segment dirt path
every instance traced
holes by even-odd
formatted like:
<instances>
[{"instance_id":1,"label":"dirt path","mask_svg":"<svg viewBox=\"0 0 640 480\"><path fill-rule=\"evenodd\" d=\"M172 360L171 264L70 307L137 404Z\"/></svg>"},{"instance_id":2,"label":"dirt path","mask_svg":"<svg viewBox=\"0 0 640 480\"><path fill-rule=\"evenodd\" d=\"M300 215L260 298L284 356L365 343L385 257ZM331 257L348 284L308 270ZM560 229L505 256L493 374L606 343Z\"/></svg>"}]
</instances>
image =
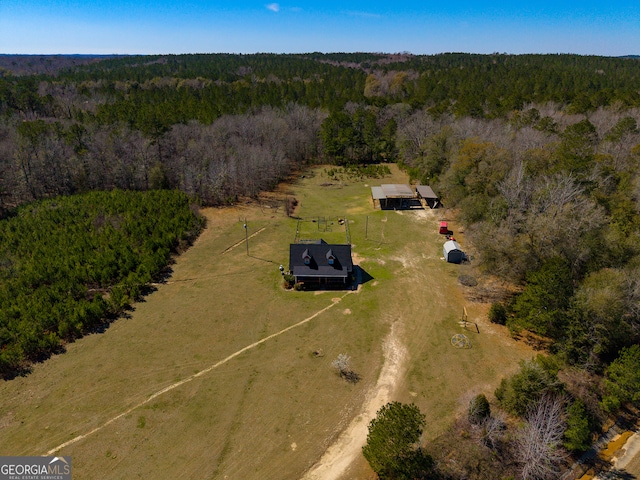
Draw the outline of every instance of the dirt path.
<instances>
[{"instance_id":1,"label":"dirt path","mask_svg":"<svg viewBox=\"0 0 640 480\"><path fill-rule=\"evenodd\" d=\"M640 454L640 435L637 431L627 440L622 448L616 455L612 461L612 463L616 469L623 470L627 470L630 465L633 465L637 469L638 458ZM638 473L635 471L630 471L627 473Z\"/></svg>"},{"instance_id":2,"label":"dirt path","mask_svg":"<svg viewBox=\"0 0 640 480\"><path fill-rule=\"evenodd\" d=\"M340 303L341 299L352 292L348 292L341 297L332 298L332 303L308 317L295 324L283 329L245 347L235 352L223 359L205 369L182 380L174 383L154 393L141 402L136 404L125 411L111 418L101 425L86 433L75 437L68 441L53 448L46 453L46 456L51 456L62 449L96 433L116 421L126 416L135 410L147 404L156 398L189 382L208 373L226 363L241 354L289 331L305 324Z\"/></svg>"},{"instance_id":3,"label":"dirt path","mask_svg":"<svg viewBox=\"0 0 640 480\"><path fill-rule=\"evenodd\" d=\"M332 446L330 446L318 463L304 475L303 480L336 480L340 478L356 458L360 455L367 436L369 422L373 419L380 408L391 400L398 379L404 367L406 352L399 340L398 325L394 323L383 345L384 361L382 369L376 385L369 393L363 407L362 411L351 423Z\"/></svg>"},{"instance_id":4,"label":"dirt path","mask_svg":"<svg viewBox=\"0 0 640 480\"><path fill-rule=\"evenodd\" d=\"M249 239L251 239L266 229L267 228L266 226L261 228L252 234L247 237L247 238L240 241L225 249L222 253L225 254L239 246L243 244Z\"/></svg>"}]
</instances>

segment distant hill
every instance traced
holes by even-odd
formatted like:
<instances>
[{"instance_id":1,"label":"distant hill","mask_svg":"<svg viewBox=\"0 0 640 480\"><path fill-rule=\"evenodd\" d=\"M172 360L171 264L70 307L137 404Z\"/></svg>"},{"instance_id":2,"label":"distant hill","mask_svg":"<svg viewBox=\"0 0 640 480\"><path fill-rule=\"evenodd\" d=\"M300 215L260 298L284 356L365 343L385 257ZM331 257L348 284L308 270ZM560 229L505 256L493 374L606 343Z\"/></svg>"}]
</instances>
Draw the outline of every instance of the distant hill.
<instances>
[{"instance_id":1,"label":"distant hill","mask_svg":"<svg viewBox=\"0 0 640 480\"><path fill-rule=\"evenodd\" d=\"M92 63L109 58L117 57L118 55L30 55L0 54L0 76L5 72L17 76L36 74L55 74L61 70Z\"/></svg>"}]
</instances>

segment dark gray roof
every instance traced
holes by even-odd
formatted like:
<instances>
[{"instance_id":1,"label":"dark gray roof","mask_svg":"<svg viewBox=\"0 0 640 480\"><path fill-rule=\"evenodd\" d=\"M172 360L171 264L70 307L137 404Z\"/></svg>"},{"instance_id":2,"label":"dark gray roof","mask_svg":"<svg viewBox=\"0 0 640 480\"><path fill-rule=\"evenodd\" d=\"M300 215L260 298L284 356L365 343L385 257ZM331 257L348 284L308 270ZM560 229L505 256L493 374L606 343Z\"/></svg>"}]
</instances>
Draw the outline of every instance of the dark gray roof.
<instances>
[{"instance_id":1,"label":"dark gray roof","mask_svg":"<svg viewBox=\"0 0 640 480\"><path fill-rule=\"evenodd\" d=\"M353 270L353 263L351 255L351 245L347 244L330 244L323 241L319 243L290 244L290 255L289 268L295 277L322 277L345 278L349 276ZM309 265L305 264L305 256L310 256ZM333 260L333 264L328 263Z\"/></svg>"}]
</instances>

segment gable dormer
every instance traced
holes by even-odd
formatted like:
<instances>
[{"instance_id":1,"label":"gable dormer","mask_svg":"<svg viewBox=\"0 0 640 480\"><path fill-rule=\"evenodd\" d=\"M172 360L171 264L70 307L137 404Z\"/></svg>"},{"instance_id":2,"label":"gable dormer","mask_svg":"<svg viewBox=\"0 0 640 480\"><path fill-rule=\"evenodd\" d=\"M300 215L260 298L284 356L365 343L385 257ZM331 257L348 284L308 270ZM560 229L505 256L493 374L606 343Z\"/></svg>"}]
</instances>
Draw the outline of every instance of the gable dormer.
<instances>
[{"instance_id":1,"label":"gable dormer","mask_svg":"<svg viewBox=\"0 0 640 480\"><path fill-rule=\"evenodd\" d=\"M332 250L330 248L326 254L327 264L333 266L335 262L336 258L333 254Z\"/></svg>"},{"instance_id":2,"label":"gable dormer","mask_svg":"<svg viewBox=\"0 0 640 480\"><path fill-rule=\"evenodd\" d=\"M302 258L305 265L310 265L311 261L311 256L308 249L305 249L303 253L302 254Z\"/></svg>"}]
</instances>

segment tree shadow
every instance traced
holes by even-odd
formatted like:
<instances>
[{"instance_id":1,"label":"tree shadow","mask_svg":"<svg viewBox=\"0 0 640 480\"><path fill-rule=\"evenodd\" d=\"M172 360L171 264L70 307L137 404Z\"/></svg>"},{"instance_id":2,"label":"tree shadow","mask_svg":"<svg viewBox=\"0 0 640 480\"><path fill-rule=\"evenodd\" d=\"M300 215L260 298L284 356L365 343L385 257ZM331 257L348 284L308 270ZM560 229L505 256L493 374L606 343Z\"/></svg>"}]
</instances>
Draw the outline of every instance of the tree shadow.
<instances>
[{"instance_id":1,"label":"tree shadow","mask_svg":"<svg viewBox=\"0 0 640 480\"><path fill-rule=\"evenodd\" d=\"M162 284L166 284L169 278L171 277L174 272L172 268L173 267L168 266L164 268L156 275L154 279L155 283Z\"/></svg>"},{"instance_id":2,"label":"tree shadow","mask_svg":"<svg viewBox=\"0 0 640 480\"><path fill-rule=\"evenodd\" d=\"M599 477L605 480L630 480L637 479L636 476L623 470L619 470L615 468L605 473L601 473Z\"/></svg>"}]
</instances>

